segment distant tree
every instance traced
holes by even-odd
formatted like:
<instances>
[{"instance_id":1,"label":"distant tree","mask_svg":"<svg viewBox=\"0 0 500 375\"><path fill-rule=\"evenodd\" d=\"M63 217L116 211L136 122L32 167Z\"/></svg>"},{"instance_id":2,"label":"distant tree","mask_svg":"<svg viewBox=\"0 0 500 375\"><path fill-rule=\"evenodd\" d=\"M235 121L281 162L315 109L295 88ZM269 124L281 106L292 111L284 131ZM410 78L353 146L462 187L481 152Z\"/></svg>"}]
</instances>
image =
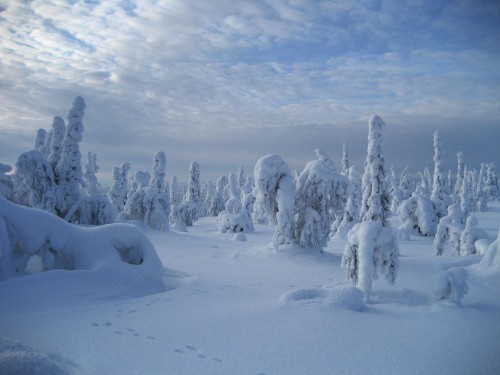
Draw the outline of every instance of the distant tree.
<instances>
[{"instance_id":1,"label":"distant tree","mask_svg":"<svg viewBox=\"0 0 500 375\"><path fill-rule=\"evenodd\" d=\"M294 238L294 200L295 188L292 174L288 166L280 156L271 154L263 157L257 161L254 171L255 189L255 194L256 198L255 207L261 209L269 223L275 226L275 231L273 237L273 246L276 251L281 244L289 244Z\"/></svg>"},{"instance_id":2,"label":"distant tree","mask_svg":"<svg viewBox=\"0 0 500 375\"><path fill-rule=\"evenodd\" d=\"M349 174L350 163L349 160L348 151L346 143L343 143L343 147L342 166L341 175L347 178Z\"/></svg>"},{"instance_id":3,"label":"distant tree","mask_svg":"<svg viewBox=\"0 0 500 375\"><path fill-rule=\"evenodd\" d=\"M388 218L390 214L389 197L385 182L385 163L382 151L382 133L385 123L379 116L373 116L369 122L368 146L367 157L365 163L365 172L363 176L363 191L361 211L362 218L360 223L354 225L348 236L348 242L345 248L342 264L347 274L347 278L357 285L365 293L365 300L369 301L369 295L372 288L372 280L377 278L378 272L383 273L387 281L393 285L397 276L399 264L399 252L397 240L392 231Z\"/></svg>"},{"instance_id":4,"label":"distant tree","mask_svg":"<svg viewBox=\"0 0 500 375\"><path fill-rule=\"evenodd\" d=\"M136 171L134 174L133 180L130 188L127 194L127 200L124 209L124 214L119 214L119 219L136 219L144 222L145 211L144 200L146 193L146 189L148 186L151 178L149 172L143 171Z\"/></svg>"},{"instance_id":5,"label":"distant tree","mask_svg":"<svg viewBox=\"0 0 500 375\"><path fill-rule=\"evenodd\" d=\"M44 147L47 134L47 131L41 128L37 130L37 131L34 143L34 149L40 152L40 150ZM41 152L42 156L44 155Z\"/></svg>"},{"instance_id":6,"label":"distant tree","mask_svg":"<svg viewBox=\"0 0 500 375\"><path fill-rule=\"evenodd\" d=\"M457 153L457 166L456 181L454 189L454 193L457 198L460 194L460 191L462 188L464 178L465 174L465 164L463 158L463 152L461 151Z\"/></svg>"},{"instance_id":7,"label":"distant tree","mask_svg":"<svg viewBox=\"0 0 500 375\"><path fill-rule=\"evenodd\" d=\"M484 190L486 199L491 201L500 199L500 190L499 181L496 174L494 162L487 165L485 185Z\"/></svg>"},{"instance_id":8,"label":"distant tree","mask_svg":"<svg viewBox=\"0 0 500 375\"><path fill-rule=\"evenodd\" d=\"M201 217L202 213L202 201L200 181L200 167L199 162L195 161L190 164L189 172L190 176L186 193L184 197L184 203L179 206L179 210L180 216L184 221L187 226L191 226Z\"/></svg>"},{"instance_id":9,"label":"distant tree","mask_svg":"<svg viewBox=\"0 0 500 375\"><path fill-rule=\"evenodd\" d=\"M165 231L169 231L169 224L168 219L170 212L170 202L169 195L167 191L166 174L166 168L167 160L165 152L161 151L155 154L151 178L144 200L145 210L144 222L150 227L157 230Z\"/></svg>"},{"instance_id":10,"label":"distant tree","mask_svg":"<svg viewBox=\"0 0 500 375\"><path fill-rule=\"evenodd\" d=\"M466 221L466 224L464 229L460 236L460 255L472 255L478 252L475 245L476 241L482 239L489 239L488 234L483 230L477 227L478 223L477 219L473 216L469 216Z\"/></svg>"},{"instance_id":11,"label":"distant tree","mask_svg":"<svg viewBox=\"0 0 500 375\"><path fill-rule=\"evenodd\" d=\"M390 167L391 177L389 180L390 186L389 184L389 189L391 196L391 212L396 213L399 206L403 200L402 192L401 192L396 172L394 166Z\"/></svg>"},{"instance_id":12,"label":"distant tree","mask_svg":"<svg viewBox=\"0 0 500 375\"><path fill-rule=\"evenodd\" d=\"M181 202L182 198L180 193L179 195L179 190L177 178L176 176L172 176L170 180L170 201L171 205L175 205L178 206Z\"/></svg>"},{"instance_id":13,"label":"distant tree","mask_svg":"<svg viewBox=\"0 0 500 375\"><path fill-rule=\"evenodd\" d=\"M432 192L430 198L436 208L436 213L438 217L446 216L447 208L451 202L446 190L447 180L442 165L442 160L444 153L443 142L438 131L434 131L434 168L432 188Z\"/></svg>"},{"instance_id":14,"label":"distant tree","mask_svg":"<svg viewBox=\"0 0 500 375\"><path fill-rule=\"evenodd\" d=\"M443 255L445 242L449 240L454 255L460 255L460 237L464 227L462 222L463 218L463 213L458 203L454 203L449 206L447 210L447 215L441 218L438 225L435 237L433 242L434 254L438 256Z\"/></svg>"},{"instance_id":15,"label":"distant tree","mask_svg":"<svg viewBox=\"0 0 500 375\"><path fill-rule=\"evenodd\" d=\"M239 183L235 174L231 172L229 175L229 183L228 190L230 193L230 197L225 203L225 208L229 213L236 214L242 211L242 207L240 197L241 193L239 187Z\"/></svg>"},{"instance_id":16,"label":"distant tree","mask_svg":"<svg viewBox=\"0 0 500 375\"><path fill-rule=\"evenodd\" d=\"M413 188L410 175L408 172L408 168L404 168L401 174L400 178L399 189L400 191L402 196L402 200L405 200L411 197L413 190Z\"/></svg>"},{"instance_id":17,"label":"distant tree","mask_svg":"<svg viewBox=\"0 0 500 375\"><path fill-rule=\"evenodd\" d=\"M98 194L100 185L96 175L100 169L97 163L97 155L89 151L87 155L87 163L84 168L85 171L83 177L86 183L88 195Z\"/></svg>"},{"instance_id":18,"label":"distant tree","mask_svg":"<svg viewBox=\"0 0 500 375\"><path fill-rule=\"evenodd\" d=\"M81 155L79 149L79 143L82 139L84 128L82 121L86 105L83 97L76 97L73 102L72 108L69 110L67 118L68 122L65 137L62 143L63 147L61 157L57 163L56 169L57 181L60 190L63 195L65 203L65 213L71 209L71 207L81 198L80 186L84 184L81 162Z\"/></svg>"},{"instance_id":19,"label":"distant tree","mask_svg":"<svg viewBox=\"0 0 500 375\"><path fill-rule=\"evenodd\" d=\"M53 120L52 127L52 136L50 146L50 152L47 158L48 161L54 171L56 182L58 182L58 177L57 170L56 166L60 159L63 151L63 147L62 143L66 132L66 126L63 119L57 115Z\"/></svg>"},{"instance_id":20,"label":"distant tree","mask_svg":"<svg viewBox=\"0 0 500 375\"><path fill-rule=\"evenodd\" d=\"M346 205L345 212L334 235L334 239L347 239L348 233L354 225L358 223L360 219L360 210L362 194L361 190L362 182L362 173L360 168L356 166L349 167L349 177L350 187L351 187L348 200Z\"/></svg>"},{"instance_id":21,"label":"distant tree","mask_svg":"<svg viewBox=\"0 0 500 375\"><path fill-rule=\"evenodd\" d=\"M13 176L6 174L12 171L12 166L0 163L0 195L4 197L9 200L13 200L14 194L14 185L12 177Z\"/></svg>"},{"instance_id":22,"label":"distant tree","mask_svg":"<svg viewBox=\"0 0 500 375\"><path fill-rule=\"evenodd\" d=\"M221 212L225 210L224 190L227 183L227 176L221 176L217 181L216 185L216 189L214 194L211 199L209 205L207 209L207 215L216 217Z\"/></svg>"},{"instance_id":23,"label":"distant tree","mask_svg":"<svg viewBox=\"0 0 500 375\"><path fill-rule=\"evenodd\" d=\"M51 128L46 134L44 144L41 146L40 147L38 151L48 160L48 157L51 152L51 144L53 135L53 131Z\"/></svg>"},{"instance_id":24,"label":"distant tree","mask_svg":"<svg viewBox=\"0 0 500 375\"><path fill-rule=\"evenodd\" d=\"M481 163L481 167L480 172L478 177L478 181L476 189L476 194L477 204L476 211L481 212L483 212L487 210L487 203L485 191L485 183L487 176L485 163Z\"/></svg>"},{"instance_id":25,"label":"distant tree","mask_svg":"<svg viewBox=\"0 0 500 375\"><path fill-rule=\"evenodd\" d=\"M123 211L127 200L128 186L128 173L130 169L130 163L126 162L122 163L120 167L113 167L113 183L111 187L107 193L108 198L115 210L117 214Z\"/></svg>"}]
</instances>

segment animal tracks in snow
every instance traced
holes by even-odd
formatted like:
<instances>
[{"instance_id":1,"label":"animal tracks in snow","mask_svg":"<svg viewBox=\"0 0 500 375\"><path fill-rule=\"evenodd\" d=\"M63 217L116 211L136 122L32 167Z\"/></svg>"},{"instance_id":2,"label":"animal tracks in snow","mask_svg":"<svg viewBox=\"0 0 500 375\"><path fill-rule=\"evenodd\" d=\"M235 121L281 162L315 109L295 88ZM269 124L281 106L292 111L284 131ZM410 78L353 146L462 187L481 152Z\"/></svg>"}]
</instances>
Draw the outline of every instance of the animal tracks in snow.
<instances>
[{"instance_id":1,"label":"animal tracks in snow","mask_svg":"<svg viewBox=\"0 0 500 375\"><path fill-rule=\"evenodd\" d=\"M142 337L143 337L150 340L154 340L156 338L153 336L145 336L135 330L135 329L128 327L124 329L115 329L113 332L117 335L129 336L137 338ZM95 322L91 323L91 326L93 327L100 328L98 327L108 328L113 326L112 322L107 321L103 323Z\"/></svg>"},{"instance_id":2,"label":"animal tracks in snow","mask_svg":"<svg viewBox=\"0 0 500 375\"><path fill-rule=\"evenodd\" d=\"M202 352L198 350L195 346L191 345L187 345L182 348L176 348L172 350L176 353L185 355L194 356L202 360L209 360L220 363L224 363L221 359L213 357L208 356Z\"/></svg>"}]
</instances>

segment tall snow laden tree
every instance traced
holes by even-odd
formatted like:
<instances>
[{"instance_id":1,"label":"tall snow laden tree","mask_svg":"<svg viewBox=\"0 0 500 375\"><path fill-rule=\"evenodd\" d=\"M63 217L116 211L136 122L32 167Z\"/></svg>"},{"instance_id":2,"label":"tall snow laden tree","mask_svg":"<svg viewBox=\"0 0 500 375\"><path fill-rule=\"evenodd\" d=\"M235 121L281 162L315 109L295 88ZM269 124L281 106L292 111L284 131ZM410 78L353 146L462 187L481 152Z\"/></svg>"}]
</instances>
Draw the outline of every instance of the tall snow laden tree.
<instances>
[{"instance_id":1,"label":"tall snow laden tree","mask_svg":"<svg viewBox=\"0 0 500 375\"><path fill-rule=\"evenodd\" d=\"M190 176L186 193L185 192L184 202L179 207L179 215L187 226L191 226L201 217L203 212L204 212L201 192L200 171L200 167L199 162L195 161L190 164L189 174Z\"/></svg>"},{"instance_id":2,"label":"tall snow laden tree","mask_svg":"<svg viewBox=\"0 0 500 375\"><path fill-rule=\"evenodd\" d=\"M256 198L254 209L262 213L269 224L275 226L275 231L273 237L273 246L276 251L279 245L288 244L294 239L294 196L295 192L294 179L288 166L282 158L278 155L271 154L265 156L258 160L255 166L254 173L255 188L254 193Z\"/></svg>"},{"instance_id":3,"label":"tall snow laden tree","mask_svg":"<svg viewBox=\"0 0 500 375\"><path fill-rule=\"evenodd\" d=\"M361 222L355 225L348 234L348 242L345 248L342 262L342 266L346 270L347 278L363 291L365 296L365 301L368 301L372 285L372 281L382 274L390 284L394 283L397 276L399 264L399 252L397 240L392 231L388 218L390 214L389 201L389 194L385 184L384 157L382 151L382 134L385 124L381 117L375 115L369 120L368 148L363 179L363 191L361 213Z\"/></svg>"},{"instance_id":4,"label":"tall snow laden tree","mask_svg":"<svg viewBox=\"0 0 500 375\"><path fill-rule=\"evenodd\" d=\"M113 167L113 183L107 194L108 198L113 206L117 214L123 211L127 200L128 186L128 173L130 169L130 164L127 162L122 163L120 167Z\"/></svg>"},{"instance_id":5,"label":"tall snow laden tree","mask_svg":"<svg viewBox=\"0 0 500 375\"><path fill-rule=\"evenodd\" d=\"M78 96L74 100L72 106L67 115L67 124L65 137L62 143L62 154L56 166L57 183L63 195L65 204L65 209L63 213L70 211L72 207L81 198L80 187L84 185L82 168L81 163L81 156L79 148L79 143L82 139L84 128L82 120L86 106L83 98Z\"/></svg>"},{"instance_id":6,"label":"tall snow laden tree","mask_svg":"<svg viewBox=\"0 0 500 375\"><path fill-rule=\"evenodd\" d=\"M53 170L54 171L56 183L59 181L58 172L56 167L62 155L63 149L63 142L66 131L66 126L63 119L57 115L53 120L52 127L52 136L50 146L50 152L47 159Z\"/></svg>"},{"instance_id":7,"label":"tall snow laden tree","mask_svg":"<svg viewBox=\"0 0 500 375\"><path fill-rule=\"evenodd\" d=\"M348 151L346 143L343 143L342 165L341 173L342 175L343 176L347 178L349 175L350 162L349 161Z\"/></svg>"},{"instance_id":8,"label":"tall snow laden tree","mask_svg":"<svg viewBox=\"0 0 500 375\"><path fill-rule=\"evenodd\" d=\"M439 218L445 216L447 212L447 208L451 202L446 190L447 182L445 173L442 166L442 161L444 153L442 140L438 131L434 131L434 170L432 184L432 192L430 198L436 208L436 213Z\"/></svg>"}]
</instances>

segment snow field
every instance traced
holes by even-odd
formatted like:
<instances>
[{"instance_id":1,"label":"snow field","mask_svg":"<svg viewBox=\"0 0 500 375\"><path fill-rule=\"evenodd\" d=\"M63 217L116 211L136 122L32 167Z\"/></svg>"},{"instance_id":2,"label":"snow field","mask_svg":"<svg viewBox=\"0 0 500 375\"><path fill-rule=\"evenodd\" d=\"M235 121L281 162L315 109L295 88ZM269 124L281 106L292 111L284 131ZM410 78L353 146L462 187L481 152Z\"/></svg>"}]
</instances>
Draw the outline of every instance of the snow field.
<instances>
[{"instance_id":1,"label":"snow field","mask_svg":"<svg viewBox=\"0 0 500 375\"><path fill-rule=\"evenodd\" d=\"M217 231L216 218L202 218L185 233L148 231L146 235L153 244L165 269L164 280L167 291L152 294L110 268L72 271L57 270L9 279L0 283L0 357L4 366L6 356L18 358L17 365L34 352L48 364L40 364L42 374L52 374L50 365L53 361L64 373L79 374L357 374L373 373L396 374L493 374L500 369L498 350L500 343L500 272L485 272L477 266L483 255L453 256L447 246L442 257L433 256L432 237L411 237L411 241L400 241L400 270L394 287L382 280L374 281L369 304L360 304L361 293L345 282L345 271L340 268L345 241L332 239L323 254L291 245L272 251L273 228L256 224L255 232L246 234L247 241L233 241L233 233L222 234ZM436 280L444 273L457 266L467 269L469 290L458 305L447 300L436 301L433 292ZM492 240L497 237L500 218L500 205L493 204L488 212L474 214ZM397 224L398 217L392 216L393 229ZM11 346L19 352L13 357Z\"/></svg>"}]
</instances>

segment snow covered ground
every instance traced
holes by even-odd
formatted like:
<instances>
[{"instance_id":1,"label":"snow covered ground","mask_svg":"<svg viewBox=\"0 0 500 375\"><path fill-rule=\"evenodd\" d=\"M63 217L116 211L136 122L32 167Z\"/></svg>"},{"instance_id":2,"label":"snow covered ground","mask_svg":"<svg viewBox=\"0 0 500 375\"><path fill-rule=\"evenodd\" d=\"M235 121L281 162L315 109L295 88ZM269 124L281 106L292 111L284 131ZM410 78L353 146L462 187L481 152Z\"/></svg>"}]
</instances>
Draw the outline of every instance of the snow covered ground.
<instances>
[{"instance_id":1,"label":"snow covered ground","mask_svg":"<svg viewBox=\"0 0 500 375\"><path fill-rule=\"evenodd\" d=\"M369 305L362 304L362 293L348 286L340 265L345 242L333 239L323 254L294 247L285 247L276 252L271 249L272 229L256 224L255 233L246 234L247 241L234 240L231 233L218 234L215 218L203 218L185 233L148 231L147 236L153 243L165 269L165 291L157 294L125 280L117 279L113 272L77 271L49 271L0 281L0 373L7 374L19 368L19 373L34 374L370 374L500 374L500 271L480 270L477 265L483 255L452 257L448 248L443 257L433 256L432 238L412 237L410 241L400 241L400 271L394 287L380 280L374 284ZM469 290L460 304L435 300L433 292L438 276L455 266L466 267ZM489 204L488 212L474 214L493 240L497 237L500 224L500 203Z\"/></svg>"}]
</instances>

